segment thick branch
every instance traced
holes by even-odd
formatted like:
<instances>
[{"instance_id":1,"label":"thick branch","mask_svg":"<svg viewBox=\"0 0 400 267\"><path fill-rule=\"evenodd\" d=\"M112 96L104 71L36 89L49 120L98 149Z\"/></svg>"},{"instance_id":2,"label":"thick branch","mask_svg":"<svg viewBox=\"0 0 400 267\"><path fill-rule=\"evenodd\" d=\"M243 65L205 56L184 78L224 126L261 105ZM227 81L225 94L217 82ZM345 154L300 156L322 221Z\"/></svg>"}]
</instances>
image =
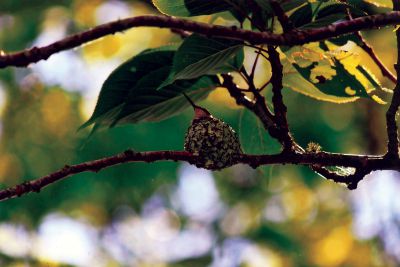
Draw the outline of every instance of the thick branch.
<instances>
[{"instance_id":1,"label":"thick branch","mask_svg":"<svg viewBox=\"0 0 400 267\"><path fill-rule=\"evenodd\" d=\"M388 150L386 156L392 158L399 158L399 146L398 129L396 123L396 117L400 104L400 81L397 81L396 85L394 89L393 96L389 107L386 114L386 119L388 140L388 144L387 146ZM396 72L398 77L400 77L400 31L396 30L397 44L397 61L395 65ZM400 10L400 0L394 0L393 2L394 10Z\"/></svg>"},{"instance_id":2,"label":"thick branch","mask_svg":"<svg viewBox=\"0 0 400 267\"><path fill-rule=\"evenodd\" d=\"M259 95L262 98L256 98L254 103L248 99L244 93L240 90L234 82L232 76L226 74L222 74L223 80L222 86L226 88L230 94L235 100L237 104L245 107L254 113L262 122L264 127L274 138L278 138L280 136L276 136L277 132L277 128L274 120L274 116L266 105L263 96Z\"/></svg>"},{"instance_id":3,"label":"thick branch","mask_svg":"<svg viewBox=\"0 0 400 267\"><path fill-rule=\"evenodd\" d=\"M400 11L394 11L382 14L362 17L352 20L339 22L325 27L305 30L297 30L282 34L275 34L267 32L257 32L229 27L213 25L177 18L165 16L152 16L152 15L129 18L101 25L87 31L72 35L49 45L40 48L36 47L12 54L0 53L0 68L11 66L25 66L48 58L52 55L61 51L70 49L100 38L110 34L114 34L131 28L144 26L184 30L201 34L208 36L216 36L246 41L255 44L286 45L299 45L315 41L319 41L362 30L376 28L389 25L400 24Z\"/></svg>"},{"instance_id":4,"label":"thick branch","mask_svg":"<svg viewBox=\"0 0 400 267\"><path fill-rule=\"evenodd\" d=\"M11 188L5 189L0 191L0 200L4 200L25 194L31 192L38 192L43 188L55 182L75 174L90 171L97 172L104 168L123 163L132 162L152 162L162 160L171 160L176 161L180 160L192 163L196 161L196 157L187 152L179 151L174 152L170 151L142 152L135 152L131 150L124 151L125 152L109 157L70 166L66 165L61 169L55 172L32 181L23 183Z\"/></svg>"},{"instance_id":5,"label":"thick branch","mask_svg":"<svg viewBox=\"0 0 400 267\"><path fill-rule=\"evenodd\" d=\"M194 156L190 153L185 151L168 151L136 152L129 150L113 156L82 163L76 165L66 166L55 172L32 181L26 182L10 188L1 190L0 193L0 200L4 200L20 196L32 192L39 192L42 188L75 174L91 171L92 172L97 172L101 170L118 164L130 162L151 162L168 160L177 161L184 161L193 164L198 160L198 156ZM324 152L299 154L282 152L284 153L272 155L241 155L237 163L242 163L247 164L255 168L262 165L283 164L311 165L328 166L337 166L361 168L368 171L361 176L354 177L348 176L348 178L341 176L337 176L337 179L331 178L336 182L345 183L351 185L355 179L360 179L367 173L374 170L395 170L400 171L400 159L394 160L386 158L374 156L326 153Z\"/></svg>"},{"instance_id":6,"label":"thick branch","mask_svg":"<svg viewBox=\"0 0 400 267\"><path fill-rule=\"evenodd\" d=\"M279 54L274 47L269 45L268 48L269 61L270 61L272 73L271 79L272 89L273 94L272 101L274 108L275 118L278 125L282 142L284 149L292 151L294 147L294 142L291 136L286 116L287 109L283 101L282 91L283 87L283 82L282 84L283 76L283 67L279 58Z\"/></svg>"}]
</instances>

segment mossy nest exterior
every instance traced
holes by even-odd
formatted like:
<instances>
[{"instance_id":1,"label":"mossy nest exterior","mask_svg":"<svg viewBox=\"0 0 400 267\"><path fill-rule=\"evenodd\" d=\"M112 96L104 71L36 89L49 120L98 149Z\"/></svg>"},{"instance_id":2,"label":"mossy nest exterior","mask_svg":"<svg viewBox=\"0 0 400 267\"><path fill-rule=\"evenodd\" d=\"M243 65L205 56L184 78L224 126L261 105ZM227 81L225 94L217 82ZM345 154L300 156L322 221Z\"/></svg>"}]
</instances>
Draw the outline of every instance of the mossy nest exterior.
<instances>
[{"instance_id":1,"label":"mossy nest exterior","mask_svg":"<svg viewBox=\"0 0 400 267\"><path fill-rule=\"evenodd\" d=\"M212 170L219 170L236 164L239 157L242 152L238 136L231 126L218 119L211 117L206 118L194 119L191 126L189 127L185 137L184 149L196 155L200 156L200 160L196 164L197 167Z\"/></svg>"}]
</instances>

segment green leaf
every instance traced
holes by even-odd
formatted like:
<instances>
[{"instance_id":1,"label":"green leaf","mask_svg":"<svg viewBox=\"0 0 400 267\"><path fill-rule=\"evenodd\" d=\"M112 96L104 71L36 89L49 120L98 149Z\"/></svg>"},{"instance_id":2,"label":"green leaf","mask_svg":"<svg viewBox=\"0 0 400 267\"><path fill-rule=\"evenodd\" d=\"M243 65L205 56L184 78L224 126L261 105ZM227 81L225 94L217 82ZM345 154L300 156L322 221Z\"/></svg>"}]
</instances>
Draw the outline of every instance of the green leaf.
<instances>
[{"instance_id":1,"label":"green leaf","mask_svg":"<svg viewBox=\"0 0 400 267\"><path fill-rule=\"evenodd\" d=\"M324 75L324 74L312 76L312 72L318 65L318 63L314 63L307 67L300 67L296 64L292 64L300 74L305 78L310 81L322 92L326 94L342 97L357 96L366 97L370 97L367 93L366 89L357 79L354 75L350 74L338 60L333 60L332 71L336 73L335 75L329 76Z\"/></svg>"},{"instance_id":2,"label":"green leaf","mask_svg":"<svg viewBox=\"0 0 400 267\"><path fill-rule=\"evenodd\" d=\"M163 67L171 63L175 52L173 47L167 47L156 50L146 50L130 59L121 65L112 72L103 84L100 93L95 109L90 119L81 126L80 129L88 126L98 121L110 121L119 113L131 89L135 87L140 78L155 69Z\"/></svg>"},{"instance_id":3,"label":"green leaf","mask_svg":"<svg viewBox=\"0 0 400 267\"><path fill-rule=\"evenodd\" d=\"M193 79L205 75L211 75L230 72L231 71L236 71L243 65L243 45L240 41L217 38L207 38L197 34L193 34L184 40L183 44L179 48L174 57L172 69L168 78L160 85L159 89L168 85L178 80L185 79Z\"/></svg>"},{"instance_id":4,"label":"green leaf","mask_svg":"<svg viewBox=\"0 0 400 267\"><path fill-rule=\"evenodd\" d=\"M294 0L288 1L284 0L280 0L282 9L286 12L294 9L299 7L304 4L308 2L307 0ZM259 0L262 1L264 0Z\"/></svg>"},{"instance_id":5,"label":"green leaf","mask_svg":"<svg viewBox=\"0 0 400 267\"><path fill-rule=\"evenodd\" d=\"M260 8L264 11L270 13L274 12L273 11L271 7L269 2L268 1L260 0L255 0L255 1Z\"/></svg>"},{"instance_id":6,"label":"green leaf","mask_svg":"<svg viewBox=\"0 0 400 267\"><path fill-rule=\"evenodd\" d=\"M252 154L279 153L280 148L280 144L267 133L259 119L250 111L247 109L243 109L240 114L239 121L239 133L240 141L242 148L245 153Z\"/></svg>"},{"instance_id":7,"label":"green leaf","mask_svg":"<svg viewBox=\"0 0 400 267\"><path fill-rule=\"evenodd\" d=\"M147 50L143 52L124 63L111 73L104 83L102 87L96 107L90 119L79 128L83 128L95 123L94 131L101 126L113 126L118 123L123 123L145 121L155 121L164 119L176 113L189 106L182 96L182 92L185 92L195 100L204 98L219 81L216 76L206 76L195 79L187 80L181 80L173 83L168 86L161 92L156 90L170 73L175 52L170 47L166 48Z\"/></svg>"},{"instance_id":8,"label":"green leaf","mask_svg":"<svg viewBox=\"0 0 400 267\"><path fill-rule=\"evenodd\" d=\"M131 90L130 94L126 102L121 111L115 119L112 125L119 123L132 123L148 121L160 121L180 112L190 106L188 102L184 97L182 93L183 91L195 101L203 99L213 90L210 90L218 84L218 80L216 76L204 76L197 79L187 80L179 80L159 91L157 89L170 72L170 67L164 67L148 74L140 80L134 90Z\"/></svg>"},{"instance_id":9,"label":"green leaf","mask_svg":"<svg viewBox=\"0 0 400 267\"><path fill-rule=\"evenodd\" d=\"M352 53L347 51L348 47L331 47L332 51L329 49L327 44L321 42L318 47L311 45L300 48L293 48L289 51L284 52L289 56L285 62L285 69L284 84L289 87L295 90L315 98L338 103L342 103L356 100L360 97L371 98L379 103L384 103L381 99L370 94L373 90L378 89L383 90L376 78L362 67L356 58Z\"/></svg>"},{"instance_id":10,"label":"green leaf","mask_svg":"<svg viewBox=\"0 0 400 267\"><path fill-rule=\"evenodd\" d=\"M338 21L347 19L348 16L347 11L348 9L351 13L353 18L368 15L368 14L355 5L346 3L340 2L336 0L330 0L322 3L320 2L309 4L295 11L292 15L294 20L300 20L300 24L295 26L305 29L321 27L326 26ZM310 13L312 9L312 16ZM311 20L309 19L311 16Z\"/></svg>"},{"instance_id":11,"label":"green leaf","mask_svg":"<svg viewBox=\"0 0 400 267\"><path fill-rule=\"evenodd\" d=\"M308 4L300 8L293 12L293 13L289 18L290 20L296 28L298 28L302 26L311 22L312 18L312 9L311 4Z\"/></svg>"},{"instance_id":12,"label":"green leaf","mask_svg":"<svg viewBox=\"0 0 400 267\"><path fill-rule=\"evenodd\" d=\"M305 78L298 72L292 67L288 67L285 73L283 80L283 85L295 91L316 99L318 100L336 103L345 103L352 102L358 99L358 97L346 96L348 97L340 97L333 95L326 94L321 91L312 83Z\"/></svg>"},{"instance_id":13,"label":"green leaf","mask_svg":"<svg viewBox=\"0 0 400 267\"><path fill-rule=\"evenodd\" d=\"M362 45L362 43L360 39L354 34L346 34L348 35L344 35L337 37L328 39L330 40L328 41L338 46L342 46L346 44L349 41L351 41L357 44L358 45Z\"/></svg>"},{"instance_id":14,"label":"green leaf","mask_svg":"<svg viewBox=\"0 0 400 267\"><path fill-rule=\"evenodd\" d=\"M161 12L168 15L186 17L202 15L207 15L216 13L228 10L232 8L228 1L220 0L213 1L195 0L152 0L154 6Z\"/></svg>"}]
</instances>

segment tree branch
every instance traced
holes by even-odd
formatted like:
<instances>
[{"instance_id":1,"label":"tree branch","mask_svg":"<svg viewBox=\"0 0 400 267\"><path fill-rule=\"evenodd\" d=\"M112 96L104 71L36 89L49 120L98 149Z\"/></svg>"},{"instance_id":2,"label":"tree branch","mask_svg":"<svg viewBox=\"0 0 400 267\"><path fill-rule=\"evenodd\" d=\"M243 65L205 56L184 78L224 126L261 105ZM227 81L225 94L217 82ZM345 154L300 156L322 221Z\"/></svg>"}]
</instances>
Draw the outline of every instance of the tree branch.
<instances>
[{"instance_id":1,"label":"tree branch","mask_svg":"<svg viewBox=\"0 0 400 267\"><path fill-rule=\"evenodd\" d=\"M112 156L92 161L90 161L71 166L67 165L55 172L32 181L23 183L11 188L5 189L0 191L0 200L4 200L25 194L31 192L40 192L41 189L53 183L72 175L88 171L97 172L104 168L127 162L152 162L161 160L186 161L190 163L194 163L197 157L186 151L166 151L144 152L135 152L131 150L124 151L125 152Z\"/></svg>"},{"instance_id":2,"label":"tree branch","mask_svg":"<svg viewBox=\"0 0 400 267\"><path fill-rule=\"evenodd\" d=\"M291 136L286 116L287 109L283 101L282 91L283 87L283 82L282 84L283 76L283 67L279 58L279 54L273 46L269 45L268 50L269 59L272 73L271 80L273 96L272 97L272 101L274 109L275 116L275 120L278 126L282 142L281 142L285 150L293 151L294 147L294 142Z\"/></svg>"},{"instance_id":3,"label":"tree branch","mask_svg":"<svg viewBox=\"0 0 400 267\"><path fill-rule=\"evenodd\" d=\"M388 140L387 149L388 149L386 157L399 159L399 145L398 130L396 122L396 117L400 104L400 81L398 80L395 87L393 92L393 96L389 107L386 114L386 120ZM397 46L397 61L395 65L396 72L398 77L400 77L400 31L396 30ZM394 10L400 10L400 0L394 0L393 3Z\"/></svg>"},{"instance_id":4,"label":"tree branch","mask_svg":"<svg viewBox=\"0 0 400 267\"><path fill-rule=\"evenodd\" d=\"M395 170L400 171L400 159L393 160L382 157L365 155L361 155L339 154L322 152L299 154L283 152L282 153L273 155L250 155L244 154L238 159L237 163L247 164L255 168L262 165L285 164L331 166L338 166L359 168L363 168L363 175L357 174L346 176L337 176L337 179L331 179L336 182L345 183L350 186L355 181L361 180L364 175L369 172L375 170ZM101 170L118 164L130 162L152 162L169 160L176 161L183 161L194 165L199 158L186 151L163 151L141 152L136 152L128 150L119 154L113 156L69 166L67 165L58 171L31 181L20 184L6 189L0 190L0 201L21 196L30 192L38 192L45 187L51 184L78 173L87 172L97 172Z\"/></svg>"},{"instance_id":5,"label":"tree branch","mask_svg":"<svg viewBox=\"0 0 400 267\"><path fill-rule=\"evenodd\" d=\"M236 101L238 105L242 105L250 110L260 119L264 126L271 136L279 141L283 145L284 149L282 155L287 158L297 157L299 155L306 155L305 150L292 139L286 119L286 108L284 104L280 90L282 89L282 76L282 68L274 68L271 80L275 83L273 86L278 92L274 92L274 98L279 94L278 99L275 99L275 106L280 106L280 109L275 108L275 110L282 109L282 104L284 108L283 119L283 127L279 127L277 116L272 114L266 105L264 97L257 91L253 92L255 96L255 102L250 101L246 97L233 81L232 77L226 73L222 75L224 81L222 85L227 88L230 94ZM310 167L316 172L327 179L339 182L352 181L347 183L349 189L355 189L358 183L364 176L360 177L360 169L367 170L364 165L365 164L356 167L356 172L354 175L344 176L328 170L319 164L310 164ZM270 63L280 67L279 55L273 47L276 54L272 56L274 60ZM262 156L247 163L256 168L262 161ZM327 155L327 152L319 152L319 155ZM364 174L370 173L369 171Z\"/></svg>"},{"instance_id":6,"label":"tree branch","mask_svg":"<svg viewBox=\"0 0 400 267\"><path fill-rule=\"evenodd\" d=\"M222 86L226 88L230 94L235 100L238 105L241 105L247 108L255 114L262 122L264 127L274 138L279 138L276 136L277 132L277 127L274 121L274 116L265 103L264 98L260 95L262 99L256 98L254 102L247 98L245 94L240 90L234 82L232 77L228 74L222 74L223 80Z\"/></svg>"},{"instance_id":7,"label":"tree branch","mask_svg":"<svg viewBox=\"0 0 400 267\"><path fill-rule=\"evenodd\" d=\"M63 39L46 46L40 47L35 47L11 54L0 53L0 68L11 66L23 67L41 60L46 60L52 55L61 51L71 49L102 37L136 27L154 27L176 29L193 32L209 36L215 36L241 40L254 44L287 45L299 45L311 42L323 40L358 31L390 25L400 24L400 11L395 11L376 15L361 17L351 20L339 22L324 27L305 30L297 30L282 34L275 34L267 32L255 32L248 30L239 29L235 27L228 27L197 22L184 19L166 16L155 16L151 15L134 17L104 24L83 32L71 35Z\"/></svg>"}]
</instances>

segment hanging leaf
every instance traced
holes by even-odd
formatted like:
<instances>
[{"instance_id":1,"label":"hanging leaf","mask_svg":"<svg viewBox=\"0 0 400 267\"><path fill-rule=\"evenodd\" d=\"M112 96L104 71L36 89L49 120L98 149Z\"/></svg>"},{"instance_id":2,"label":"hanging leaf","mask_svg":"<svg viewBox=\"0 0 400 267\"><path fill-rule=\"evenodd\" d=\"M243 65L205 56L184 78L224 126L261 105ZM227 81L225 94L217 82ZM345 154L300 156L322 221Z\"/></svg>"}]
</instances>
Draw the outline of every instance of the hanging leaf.
<instances>
[{"instance_id":1,"label":"hanging leaf","mask_svg":"<svg viewBox=\"0 0 400 267\"><path fill-rule=\"evenodd\" d=\"M197 79L187 80L181 80L177 81L172 84L165 87L160 91L156 90L170 72L170 67L164 67L150 73L140 80L134 90L131 91L129 96L121 111L115 119L112 125L119 123L135 123L141 121L159 121L178 113L190 106L190 105L181 92L184 92L188 95L195 101L197 101L205 98L219 82L216 76L204 76Z\"/></svg>"},{"instance_id":2,"label":"hanging leaf","mask_svg":"<svg viewBox=\"0 0 400 267\"><path fill-rule=\"evenodd\" d=\"M213 1L195 0L152 0L154 6L162 13L173 16L190 17L190 16L207 15L222 12L228 10L232 8L228 1L220 0Z\"/></svg>"},{"instance_id":3,"label":"hanging leaf","mask_svg":"<svg viewBox=\"0 0 400 267\"><path fill-rule=\"evenodd\" d=\"M144 75L155 69L163 67L168 64L171 64L175 52L173 47L166 47L155 50L146 50L135 56L119 66L119 67L115 69L105 81L102 86L94 112L88 121L83 124L80 128L83 128L101 120L108 121L116 116L119 112L121 107L124 103L131 89L135 87L140 78Z\"/></svg>"},{"instance_id":4,"label":"hanging leaf","mask_svg":"<svg viewBox=\"0 0 400 267\"><path fill-rule=\"evenodd\" d=\"M83 124L80 128L86 127L94 123L96 129L100 126L112 126L118 123L122 123L144 121L154 121L164 119L180 111L188 106L181 96L182 92L186 92L196 100L205 97L218 82L217 76L206 76L195 79L179 81L168 86L162 92L158 92L157 88L168 75L170 73L175 52L172 47L164 47L166 48L151 49L140 53L124 63L111 73L103 85L93 114L89 120Z\"/></svg>"},{"instance_id":5,"label":"hanging leaf","mask_svg":"<svg viewBox=\"0 0 400 267\"><path fill-rule=\"evenodd\" d=\"M160 85L159 89L168 85L178 80L187 79L193 79L205 75L210 75L230 72L231 71L237 71L243 65L243 46L240 41L217 38L207 38L197 34L193 34L184 40L184 41L176 53L173 60L173 65L169 77Z\"/></svg>"}]
</instances>

